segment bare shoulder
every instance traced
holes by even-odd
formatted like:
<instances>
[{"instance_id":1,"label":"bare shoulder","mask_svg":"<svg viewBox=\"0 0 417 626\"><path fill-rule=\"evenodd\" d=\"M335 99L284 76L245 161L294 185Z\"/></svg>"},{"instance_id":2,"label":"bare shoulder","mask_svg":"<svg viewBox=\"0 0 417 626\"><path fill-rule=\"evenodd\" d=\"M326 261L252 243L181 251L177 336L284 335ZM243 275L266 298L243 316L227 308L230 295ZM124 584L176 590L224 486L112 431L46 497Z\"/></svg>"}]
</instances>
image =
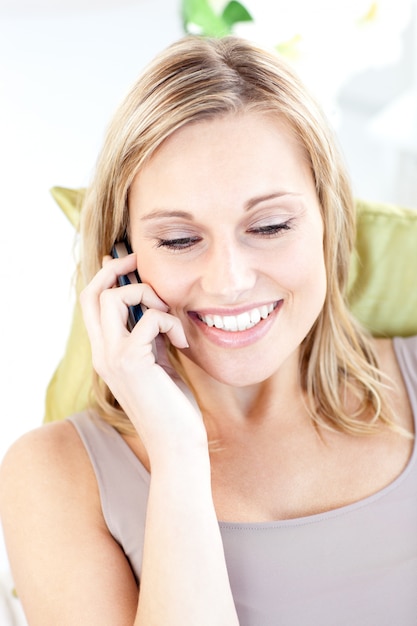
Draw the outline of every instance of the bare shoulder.
<instances>
[{"instance_id":1,"label":"bare shoulder","mask_svg":"<svg viewBox=\"0 0 417 626\"><path fill-rule=\"evenodd\" d=\"M82 507L83 515L92 519L94 515L98 524L101 520L98 490L93 470L84 447L75 429L70 422L63 421L42 426L21 436L7 451L0 468L0 513L5 531L6 540L10 546L15 542L19 543L26 530L26 522L29 511L32 524L39 520L39 537L48 529L51 538L56 529L61 529L76 521L74 512ZM32 527L33 534L37 531Z\"/></svg>"},{"instance_id":2,"label":"bare shoulder","mask_svg":"<svg viewBox=\"0 0 417 626\"><path fill-rule=\"evenodd\" d=\"M20 485L29 485L36 491L37 480L41 479L42 485L55 483L56 485L65 483L68 489L71 484L76 484L76 479L81 473L84 479L93 478L92 471L85 449L75 429L70 422L64 421L42 426L23 435L10 447L3 460L0 472L0 495L10 486L16 488ZM47 493L46 489L42 489L42 493Z\"/></svg>"},{"instance_id":3,"label":"bare shoulder","mask_svg":"<svg viewBox=\"0 0 417 626\"><path fill-rule=\"evenodd\" d=\"M138 590L131 569L121 548L111 535L104 521L96 479L86 451L73 425L68 420L43 426L24 435L13 444L5 456L0 471L0 510L9 559L17 591L31 625L47 626L57 624L131 624L137 607Z\"/></svg>"}]
</instances>

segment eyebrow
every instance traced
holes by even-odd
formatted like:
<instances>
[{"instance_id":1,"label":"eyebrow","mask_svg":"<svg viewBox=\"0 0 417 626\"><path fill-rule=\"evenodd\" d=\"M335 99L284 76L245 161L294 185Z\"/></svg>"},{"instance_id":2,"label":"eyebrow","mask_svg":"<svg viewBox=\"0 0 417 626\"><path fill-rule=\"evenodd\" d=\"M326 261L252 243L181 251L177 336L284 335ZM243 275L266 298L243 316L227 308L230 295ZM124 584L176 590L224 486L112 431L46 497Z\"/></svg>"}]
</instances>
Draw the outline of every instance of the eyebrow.
<instances>
[{"instance_id":1,"label":"eyebrow","mask_svg":"<svg viewBox=\"0 0 417 626\"><path fill-rule=\"evenodd\" d=\"M249 200L245 203L244 208L246 211L250 210L259 203L271 200L285 196L297 196L302 195L297 193L288 191L276 191L278 192L273 192L269 194L255 197Z\"/></svg>"},{"instance_id":2,"label":"eyebrow","mask_svg":"<svg viewBox=\"0 0 417 626\"><path fill-rule=\"evenodd\" d=\"M194 217L192 213L186 211L174 209L171 210L167 209L155 209L141 218L142 221L164 218L179 218L193 221ZM287 191L278 191L268 194L254 197L248 200L244 205L244 210L249 211L259 203L286 196L300 196L296 193Z\"/></svg>"},{"instance_id":3,"label":"eyebrow","mask_svg":"<svg viewBox=\"0 0 417 626\"><path fill-rule=\"evenodd\" d=\"M194 216L190 212L178 210L156 209L140 218L143 221L148 220L168 217L175 218L180 218L184 219L193 220Z\"/></svg>"}]
</instances>

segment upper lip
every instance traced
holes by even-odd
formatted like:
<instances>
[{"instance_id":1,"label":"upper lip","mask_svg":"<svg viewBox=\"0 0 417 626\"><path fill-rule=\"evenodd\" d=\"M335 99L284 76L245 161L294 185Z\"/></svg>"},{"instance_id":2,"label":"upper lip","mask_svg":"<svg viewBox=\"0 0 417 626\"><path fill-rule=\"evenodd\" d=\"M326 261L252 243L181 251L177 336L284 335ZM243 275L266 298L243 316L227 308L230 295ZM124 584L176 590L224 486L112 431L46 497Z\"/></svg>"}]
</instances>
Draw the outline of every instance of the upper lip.
<instances>
[{"instance_id":1,"label":"upper lip","mask_svg":"<svg viewBox=\"0 0 417 626\"><path fill-rule=\"evenodd\" d=\"M217 315L222 317L233 316L237 316L243 313L248 312L260 307L270 305L276 306L280 300L280 299L276 300L271 300L263 301L259 303L254 303L243 305L239 307L221 308L215 308L213 307L189 311L189 313L193 313L199 316L213 315Z\"/></svg>"}]
</instances>

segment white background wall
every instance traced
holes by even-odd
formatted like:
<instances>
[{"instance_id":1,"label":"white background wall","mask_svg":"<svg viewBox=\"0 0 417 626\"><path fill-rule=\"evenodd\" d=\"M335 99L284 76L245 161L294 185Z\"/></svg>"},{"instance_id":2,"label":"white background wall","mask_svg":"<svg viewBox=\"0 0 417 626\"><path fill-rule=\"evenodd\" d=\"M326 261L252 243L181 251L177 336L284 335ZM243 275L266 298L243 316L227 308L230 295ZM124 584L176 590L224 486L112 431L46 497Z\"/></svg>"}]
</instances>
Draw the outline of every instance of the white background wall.
<instances>
[{"instance_id":1,"label":"white background wall","mask_svg":"<svg viewBox=\"0 0 417 626\"><path fill-rule=\"evenodd\" d=\"M143 66L159 50L183 34L176 0L99 1L59 0L34 3L15 0L0 0L0 150L1 248L0 271L1 281L0 341L2 361L0 380L1 415L0 420L0 460L13 439L42 422L44 397L47 384L64 350L72 311L71 275L74 269L72 228L49 195L49 188L55 185L78 187L88 183L107 121ZM395 133L387 138L384 125L375 135L371 125L388 104L417 84L416 54L413 42L417 39L417 29L404 32L404 46L385 67L334 77L342 86L335 121L352 173L356 194L371 199L417 203L417 190L411 186L405 198L403 191L406 186L397 168L400 147ZM407 155L408 179L413 181L417 170L414 158L417 147L417 138ZM0 571L6 568L6 557L0 546ZM324 63L322 77L331 81Z\"/></svg>"}]
</instances>

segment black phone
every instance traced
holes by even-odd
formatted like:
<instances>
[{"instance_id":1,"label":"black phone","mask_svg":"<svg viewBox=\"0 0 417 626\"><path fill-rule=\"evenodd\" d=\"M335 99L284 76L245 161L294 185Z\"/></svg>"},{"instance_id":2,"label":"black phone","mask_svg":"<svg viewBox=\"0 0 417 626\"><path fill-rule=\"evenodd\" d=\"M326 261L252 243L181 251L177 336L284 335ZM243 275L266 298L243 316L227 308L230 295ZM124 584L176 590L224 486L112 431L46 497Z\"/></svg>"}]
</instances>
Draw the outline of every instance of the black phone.
<instances>
[{"instance_id":1,"label":"black phone","mask_svg":"<svg viewBox=\"0 0 417 626\"><path fill-rule=\"evenodd\" d=\"M141 305L137 304L128 307L129 311L128 316L128 322L127 326L130 331L134 328L135 324L141 319L144 311ZM131 247L127 239L115 243L111 251L111 255L115 258L120 258L132 253ZM131 272L126 275L122 275L118 277L118 282L119 286L123 286L129 284L141 282L138 272L136 271Z\"/></svg>"}]
</instances>

